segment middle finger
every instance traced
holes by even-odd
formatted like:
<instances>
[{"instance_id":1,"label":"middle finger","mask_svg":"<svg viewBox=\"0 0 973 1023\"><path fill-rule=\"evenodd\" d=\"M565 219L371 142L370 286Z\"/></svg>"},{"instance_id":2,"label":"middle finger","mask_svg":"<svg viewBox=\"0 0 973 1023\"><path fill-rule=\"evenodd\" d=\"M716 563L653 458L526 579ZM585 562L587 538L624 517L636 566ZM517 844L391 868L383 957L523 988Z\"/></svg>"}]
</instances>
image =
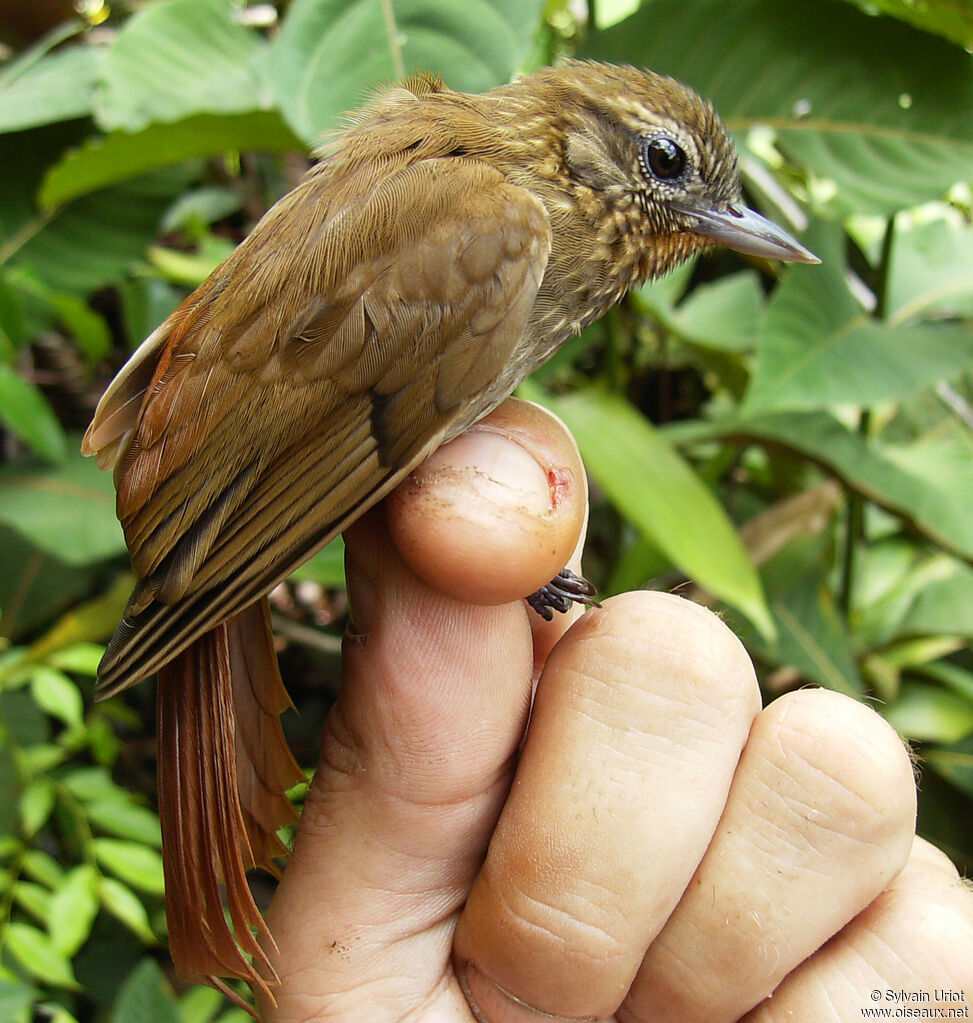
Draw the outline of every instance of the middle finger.
<instances>
[{"instance_id":1,"label":"middle finger","mask_svg":"<svg viewBox=\"0 0 973 1023\"><path fill-rule=\"evenodd\" d=\"M586 614L556 646L543 673L521 761L485 863L473 887L456 933L453 953L469 996L490 1023L530 1018L531 1006L543 1013L578 1018L602 1018L614 1012L631 983L645 950L683 893L717 825L738 759L760 701L752 666L740 643L717 617L705 609L669 594L642 592L610 599L601 610Z\"/></svg>"}]
</instances>

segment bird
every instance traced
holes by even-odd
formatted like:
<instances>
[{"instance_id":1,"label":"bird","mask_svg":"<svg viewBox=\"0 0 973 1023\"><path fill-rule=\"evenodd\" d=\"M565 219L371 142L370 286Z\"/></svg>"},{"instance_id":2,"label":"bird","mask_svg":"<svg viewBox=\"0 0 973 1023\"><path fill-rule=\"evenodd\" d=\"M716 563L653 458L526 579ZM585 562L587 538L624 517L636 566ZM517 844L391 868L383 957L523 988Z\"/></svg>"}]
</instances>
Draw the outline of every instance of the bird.
<instances>
[{"instance_id":1,"label":"bird","mask_svg":"<svg viewBox=\"0 0 973 1023\"><path fill-rule=\"evenodd\" d=\"M245 870L258 865L273 871L286 851L275 832L294 817L284 792L303 776L283 737L278 715L290 705L274 655L267 593L299 564L386 495L430 453L497 407L531 371L618 301L631 286L659 276L699 250L720 246L767 259L811 263L819 260L781 228L743 204L734 145L713 106L683 84L647 70L574 59L479 94L460 93L424 72L382 90L328 140L304 178L262 217L245 240L138 348L106 389L81 447L114 473L116 505L137 580L99 667L98 693L106 698L157 672L159 798L170 949L179 976L227 987L221 978L240 978L272 995L275 974L258 937L267 931L247 885Z\"/></svg>"}]
</instances>

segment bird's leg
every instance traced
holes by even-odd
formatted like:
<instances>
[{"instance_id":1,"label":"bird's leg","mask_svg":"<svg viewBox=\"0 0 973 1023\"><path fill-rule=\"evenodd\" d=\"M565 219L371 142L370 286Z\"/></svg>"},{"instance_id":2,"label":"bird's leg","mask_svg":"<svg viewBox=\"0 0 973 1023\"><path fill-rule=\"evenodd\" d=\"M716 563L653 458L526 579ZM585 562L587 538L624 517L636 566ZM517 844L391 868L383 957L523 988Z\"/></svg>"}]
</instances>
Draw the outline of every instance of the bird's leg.
<instances>
[{"instance_id":1,"label":"bird's leg","mask_svg":"<svg viewBox=\"0 0 973 1023\"><path fill-rule=\"evenodd\" d=\"M602 606L593 598L597 588L582 576L576 574L566 567L550 582L527 597L528 605L546 621L552 621L554 610L564 614L576 603L597 607Z\"/></svg>"}]
</instances>

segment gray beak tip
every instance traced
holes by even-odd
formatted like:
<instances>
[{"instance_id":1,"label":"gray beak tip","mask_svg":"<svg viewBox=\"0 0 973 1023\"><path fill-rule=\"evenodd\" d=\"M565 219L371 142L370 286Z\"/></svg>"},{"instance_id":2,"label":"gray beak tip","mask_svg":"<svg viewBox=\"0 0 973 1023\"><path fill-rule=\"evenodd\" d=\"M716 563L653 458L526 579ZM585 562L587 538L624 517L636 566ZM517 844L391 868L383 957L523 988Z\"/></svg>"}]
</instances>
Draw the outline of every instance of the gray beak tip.
<instances>
[{"instance_id":1,"label":"gray beak tip","mask_svg":"<svg viewBox=\"0 0 973 1023\"><path fill-rule=\"evenodd\" d=\"M812 265L817 265L821 264L822 260L809 250L795 242L794 244L795 248L793 254L787 257L787 261Z\"/></svg>"},{"instance_id":2,"label":"gray beak tip","mask_svg":"<svg viewBox=\"0 0 973 1023\"><path fill-rule=\"evenodd\" d=\"M735 251L764 258L807 264L820 264L820 259L774 223L753 210L745 207L732 206L722 211L697 209L684 211L691 219L691 230Z\"/></svg>"}]
</instances>

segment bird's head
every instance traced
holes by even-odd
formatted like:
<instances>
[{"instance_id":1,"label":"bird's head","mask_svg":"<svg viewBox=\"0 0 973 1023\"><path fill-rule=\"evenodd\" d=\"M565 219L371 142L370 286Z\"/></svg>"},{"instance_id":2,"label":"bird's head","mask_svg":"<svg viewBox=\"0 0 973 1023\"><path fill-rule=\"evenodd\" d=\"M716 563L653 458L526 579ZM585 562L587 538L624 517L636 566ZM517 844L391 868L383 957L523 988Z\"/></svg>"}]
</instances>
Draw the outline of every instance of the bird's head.
<instances>
[{"instance_id":1,"label":"bird's head","mask_svg":"<svg viewBox=\"0 0 973 1023\"><path fill-rule=\"evenodd\" d=\"M542 73L556 97L563 151L562 170L578 193L585 192L608 213L609 226L621 242L628 233L634 245L644 246L645 237L657 240L645 276L660 274L695 250L716 244L756 256L794 262L817 263L818 259L779 227L742 203L735 148L722 122L711 105L678 81L631 67L574 61Z\"/></svg>"}]
</instances>

